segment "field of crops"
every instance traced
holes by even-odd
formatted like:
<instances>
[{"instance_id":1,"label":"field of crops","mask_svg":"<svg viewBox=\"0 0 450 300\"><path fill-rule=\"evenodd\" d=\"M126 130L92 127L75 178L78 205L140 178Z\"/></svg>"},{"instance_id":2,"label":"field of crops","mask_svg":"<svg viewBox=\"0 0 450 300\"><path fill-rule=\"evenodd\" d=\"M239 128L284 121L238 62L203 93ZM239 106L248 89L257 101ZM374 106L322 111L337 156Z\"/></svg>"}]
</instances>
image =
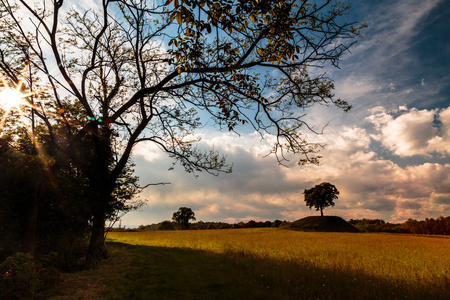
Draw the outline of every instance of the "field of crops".
<instances>
[{"instance_id":1,"label":"field of crops","mask_svg":"<svg viewBox=\"0 0 450 300\"><path fill-rule=\"evenodd\" d=\"M141 252L146 249L148 257L141 255L141 264L151 256L160 255L160 260L172 256L171 272L167 273L163 265L155 264L162 269L158 276L167 276L167 289L170 285L171 277L180 272L187 272L183 275L190 278L196 274L196 264L200 269L205 261L214 265L201 271L201 276L184 288L191 289L190 293L195 299L195 291L202 293L201 288L216 286L224 300L245 291L247 298L309 299L313 298L330 299L450 299L450 238L391 234L328 233L302 232L267 228L262 229L248 229L183 231L111 232L107 239L117 246L117 242L138 246ZM237 282L249 281L248 290ZM233 291L233 286L223 287L223 285L234 285L242 291ZM195 287L195 281L203 281L200 286ZM235 278L235 283L231 282L223 278ZM191 264L188 269L183 269L185 263ZM229 292L228 296L222 293L222 289ZM208 283L209 279L216 281Z\"/></svg>"}]
</instances>

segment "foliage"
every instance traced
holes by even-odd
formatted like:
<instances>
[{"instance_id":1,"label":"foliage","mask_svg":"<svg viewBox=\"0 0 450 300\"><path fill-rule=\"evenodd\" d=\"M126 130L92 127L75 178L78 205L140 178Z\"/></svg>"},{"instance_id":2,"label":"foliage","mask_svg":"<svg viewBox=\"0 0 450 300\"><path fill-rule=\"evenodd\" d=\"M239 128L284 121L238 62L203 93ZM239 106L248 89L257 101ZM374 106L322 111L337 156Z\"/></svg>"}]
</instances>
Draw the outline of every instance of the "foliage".
<instances>
[{"instance_id":1,"label":"foliage","mask_svg":"<svg viewBox=\"0 0 450 300\"><path fill-rule=\"evenodd\" d=\"M156 228L158 230L175 230L176 228L176 224L173 222L167 220L158 224Z\"/></svg>"},{"instance_id":2,"label":"foliage","mask_svg":"<svg viewBox=\"0 0 450 300\"><path fill-rule=\"evenodd\" d=\"M46 132L40 128L35 128L35 141L39 142L39 152L35 153L36 149L33 145L32 136L29 132L17 133L14 138L4 131L0 139L1 143L0 152L0 167L4 170L14 170L14 172L4 172L0 174L0 215L3 224L0 229L3 238L0 242L0 261L17 252L28 252L39 259L45 256L50 252L58 252L58 267L67 269L83 254L81 250L84 245L84 238L90 219L89 204L86 200L86 192L84 180L67 163L63 163L63 159L60 155L52 154L51 145L45 137Z\"/></svg>"},{"instance_id":3,"label":"foliage","mask_svg":"<svg viewBox=\"0 0 450 300\"><path fill-rule=\"evenodd\" d=\"M17 252L12 256L5 258L7 259L0 264L0 294L1 298L20 298L18 299L32 298L36 296L39 284L37 269L33 257L28 253Z\"/></svg>"},{"instance_id":4,"label":"foliage","mask_svg":"<svg viewBox=\"0 0 450 300\"><path fill-rule=\"evenodd\" d=\"M423 220L408 219L405 223L401 224L394 224L378 219L352 219L348 222L360 230L366 232L380 232L403 233L418 234L441 235L450 235L450 217L445 217L441 216L436 219L431 218L427 218Z\"/></svg>"},{"instance_id":5,"label":"foliage","mask_svg":"<svg viewBox=\"0 0 450 300\"><path fill-rule=\"evenodd\" d=\"M272 227L276 227L275 228L279 227L284 223L280 220L276 220L272 223Z\"/></svg>"},{"instance_id":6,"label":"foliage","mask_svg":"<svg viewBox=\"0 0 450 300\"><path fill-rule=\"evenodd\" d=\"M335 206L334 200L338 199L339 192L335 186L327 182L324 182L320 184L313 187L309 189L305 189L303 193L306 204L310 209L314 206L317 212L319 209L323 217L323 209L329 206Z\"/></svg>"},{"instance_id":7,"label":"foliage","mask_svg":"<svg viewBox=\"0 0 450 300\"><path fill-rule=\"evenodd\" d=\"M189 221L192 220L196 221L195 214L191 208L184 207L180 207L178 211L174 212L173 215L172 220L176 222L180 227L182 229L189 229Z\"/></svg>"},{"instance_id":8,"label":"foliage","mask_svg":"<svg viewBox=\"0 0 450 300\"><path fill-rule=\"evenodd\" d=\"M34 196L34 190L39 181L37 178L42 177L43 171L39 163L35 160L27 160L28 156L20 152L11 150L7 141L0 138L1 147L0 148L0 166L1 170L14 170L14 172L0 172L0 217L2 221L2 226L0 226L0 233L2 237L0 241L0 261L9 256L22 249L22 244L25 231L24 224L26 219L27 209Z\"/></svg>"},{"instance_id":9,"label":"foliage","mask_svg":"<svg viewBox=\"0 0 450 300\"><path fill-rule=\"evenodd\" d=\"M77 248L88 224L89 217L83 195L83 186L78 177L68 169L64 167L54 168L56 162L55 158L45 154L37 155L25 149L34 149L25 134L13 141L7 136L0 140L2 145L0 149L0 167L4 170L14 170L14 172L4 172L0 174L0 216L4 225L0 226L0 232L3 238L0 242L0 260L19 251L24 251L39 255L51 252L58 252L62 255ZM46 150L42 144L41 151ZM63 188L65 193L60 193Z\"/></svg>"},{"instance_id":10,"label":"foliage","mask_svg":"<svg viewBox=\"0 0 450 300\"><path fill-rule=\"evenodd\" d=\"M383 232L398 233L402 233L405 231L401 228L403 227L399 224L393 224L380 219L367 219L363 218L365 219L350 219L349 223L356 227L358 229L363 232Z\"/></svg>"},{"instance_id":11,"label":"foliage","mask_svg":"<svg viewBox=\"0 0 450 300\"><path fill-rule=\"evenodd\" d=\"M194 230L200 230L223 229L228 229L235 228L233 229L246 228L257 228L278 227L281 225L286 223L286 221L275 220L274 222L269 221L261 222L263 221L258 222L251 220L247 222L241 222L233 224L222 222L205 222L201 221L194 223L189 223L189 229ZM163 224L171 221L165 221L157 224L145 225L140 225L138 228L139 231L150 230L165 230L161 228L170 228L167 230L171 230L176 229L172 226ZM111 230L116 232L123 231L127 231L115 228Z\"/></svg>"},{"instance_id":12,"label":"foliage","mask_svg":"<svg viewBox=\"0 0 450 300\"><path fill-rule=\"evenodd\" d=\"M404 231L409 233L416 234L420 234L443 235L450 235L450 216L446 217L441 216L437 219L429 218L424 219L426 220L419 221L412 219L408 219L401 227Z\"/></svg>"}]
</instances>

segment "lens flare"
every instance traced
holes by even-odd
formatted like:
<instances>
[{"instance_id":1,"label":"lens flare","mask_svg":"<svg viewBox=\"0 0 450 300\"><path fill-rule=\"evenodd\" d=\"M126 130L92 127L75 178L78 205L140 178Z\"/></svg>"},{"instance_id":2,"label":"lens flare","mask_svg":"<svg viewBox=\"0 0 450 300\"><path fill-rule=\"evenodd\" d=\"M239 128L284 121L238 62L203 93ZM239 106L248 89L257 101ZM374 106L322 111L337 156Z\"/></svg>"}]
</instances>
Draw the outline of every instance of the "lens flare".
<instances>
[{"instance_id":1,"label":"lens flare","mask_svg":"<svg viewBox=\"0 0 450 300\"><path fill-rule=\"evenodd\" d=\"M22 118L24 115L22 108L25 107L35 108L32 104L27 101L26 98L39 92L22 93L21 90L22 90L23 80L20 80L15 87L11 87L8 83L4 78L0 76L0 81L2 86L0 86L0 111L2 111L3 115L0 121L0 130L2 129L7 119L15 109Z\"/></svg>"},{"instance_id":2,"label":"lens flare","mask_svg":"<svg viewBox=\"0 0 450 300\"><path fill-rule=\"evenodd\" d=\"M8 111L9 111L14 108L20 110L20 106L28 104L24 99L26 96L16 89L11 89L10 87L6 87L2 89L0 89L0 106L3 110Z\"/></svg>"}]
</instances>

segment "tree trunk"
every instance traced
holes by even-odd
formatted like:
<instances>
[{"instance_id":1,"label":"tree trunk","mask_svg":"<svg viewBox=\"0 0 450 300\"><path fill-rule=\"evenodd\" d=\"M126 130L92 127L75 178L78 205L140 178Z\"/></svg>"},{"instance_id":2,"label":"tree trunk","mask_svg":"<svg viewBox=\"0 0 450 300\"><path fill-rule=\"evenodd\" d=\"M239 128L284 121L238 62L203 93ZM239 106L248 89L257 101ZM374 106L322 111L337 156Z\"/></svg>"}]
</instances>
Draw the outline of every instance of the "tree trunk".
<instances>
[{"instance_id":1,"label":"tree trunk","mask_svg":"<svg viewBox=\"0 0 450 300\"><path fill-rule=\"evenodd\" d=\"M324 208L320 207L321 217L323 217L323 209Z\"/></svg>"},{"instance_id":2,"label":"tree trunk","mask_svg":"<svg viewBox=\"0 0 450 300\"><path fill-rule=\"evenodd\" d=\"M104 214L99 213L93 217L92 224L92 229L89 246L86 257L87 264L91 265L96 263L101 260L104 255L105 227L105 219Z\"/></svg>"},{"instance_id":3,"label":"tree trunk","mask_svg":"<svg viewBox=\"0 0 450 300\"><path fill-rule=\"evenodd\" d=\"M86 262L89 264L94 264L105 257L104 240L105 242L105 226L106 218L111 209L112 185L109 181L110 176L109 167L111 161L112 151L110 145L111 141L110 140L111 133L109 129L104 128L101 130L96 129L96 133L94 136L94 158L90 165L89 178L91 194L92 212L92 229L89 247L86 257Z\"/></svg>"}]
</instances>

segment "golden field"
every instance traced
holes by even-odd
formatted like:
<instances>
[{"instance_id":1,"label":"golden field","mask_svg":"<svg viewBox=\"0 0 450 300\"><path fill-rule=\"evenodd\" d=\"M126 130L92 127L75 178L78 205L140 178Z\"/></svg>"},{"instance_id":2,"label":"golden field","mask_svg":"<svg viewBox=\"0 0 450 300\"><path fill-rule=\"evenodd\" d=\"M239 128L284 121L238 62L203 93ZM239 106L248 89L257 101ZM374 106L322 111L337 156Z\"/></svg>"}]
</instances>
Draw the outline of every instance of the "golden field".
<instances>
[{"instance_id":1,"label":"golden field","mask_svg":"<svg viewBox=\"0 0 450 300\"><path fill-rule=\"evenodd\" d=\"M202 254L198 257L219 257L221 264L229 262L242 267L247 277L258 278L260 285L270 290L267 295L290 299L299 298L342 299L350 297L354 299L401 299L405 298L420 299L432 298L450 299L450 237L418 236L395 234L335 233L303 232L270 228L252 229L207 230L195 231L153 231L131 232L110 232L106 240L133 245L146 246L150 249L180 249Z\"/></svg>"}]
</instances>

